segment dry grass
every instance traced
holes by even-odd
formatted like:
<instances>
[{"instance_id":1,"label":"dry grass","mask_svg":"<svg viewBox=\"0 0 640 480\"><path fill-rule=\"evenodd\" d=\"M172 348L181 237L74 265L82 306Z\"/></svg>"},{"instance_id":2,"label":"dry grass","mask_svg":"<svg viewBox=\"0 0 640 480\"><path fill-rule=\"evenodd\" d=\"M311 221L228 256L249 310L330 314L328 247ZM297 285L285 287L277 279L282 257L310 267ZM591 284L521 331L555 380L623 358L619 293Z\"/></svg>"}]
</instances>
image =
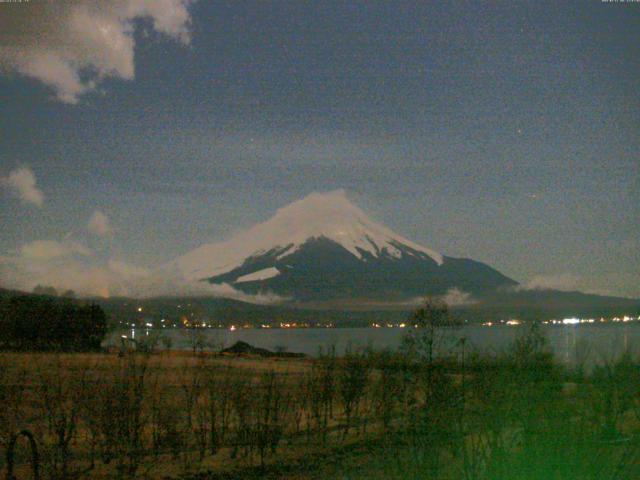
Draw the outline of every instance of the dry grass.
<instances>
[{"instance_id":1,"label":"dry grass","mask_svg":"<svg viewBox=\"0 0 640 480\"><path fill-rule=\"evenodd\" d=\"M331 415L323 424L311 413L310 389L315 360L295 358L275 358L172 352L152 355L127 354L124 359L114 354L96 354L8 353L0 354L0 387L7 407L0 422L0 439L5 447L13 433L23 429L34 431L40 447L42 460L49 476L59 478L63 469L67 478L121 478L137 476L148 478L174 477L199 471L227 472L261 465L265 468L275 460L276 448L278 462L287 462L319 450L320 443L353 441L359 434L352 430L345 440L340 425L344 420L344 412L331 391L325 401L332 403ZM139 408L140 423L135 447L108 454L123 457L105 460L100 450L109 450L108 442L117 443L123 431L118 416L126 416L119 409L118 397L131 409ZM30 470L23 447L17 458L16 474L23 475ZM211 430L221 429L222 416L226 416L226 432L218 431L218 445L212 445ZM68 446L58 435L60 427L53 424L61 419L69 437ZM113 437L104 436L109 428L114 430ZM325 430L322 442L318 433L319 428ZM136 380L140 381L141 390L135 391ZM6 467L2 458L0 468Z\"/></svg>"},{"instance_id":2,"label":"dry grass","mask_svg":"<svg viewBox=\"0 0 640 480\"><path fill-rule=\"evenodd\" d=\"M33 433L40 449L43 478L59 479L158 478L208 479L255 478L398 478L486 480L495 478L622 479L640 476L640 366L626 357L586 375L565 371L540 349L520 348L502 357L439 361L392 353L353 353L341 358L329 356L316 359L243 357L179 352L152 354L0 354L0 450L4 453L12 435L25 428ZM16 478L30 478L26 443L20 442L16 458ZM0 468L5 469L3 453Z\"/></svg>"}]
</instances>

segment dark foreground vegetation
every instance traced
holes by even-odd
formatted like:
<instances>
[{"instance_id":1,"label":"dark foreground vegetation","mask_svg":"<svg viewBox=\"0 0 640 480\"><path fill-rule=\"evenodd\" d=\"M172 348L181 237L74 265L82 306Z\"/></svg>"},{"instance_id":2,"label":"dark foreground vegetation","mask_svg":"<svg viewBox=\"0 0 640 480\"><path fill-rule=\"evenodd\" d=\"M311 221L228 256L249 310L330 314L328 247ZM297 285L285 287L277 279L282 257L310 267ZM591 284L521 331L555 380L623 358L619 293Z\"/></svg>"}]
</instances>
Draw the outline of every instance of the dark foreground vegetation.
<instances>
[{"instance_id":1,"label":"dark foreground vegetation","mask_svg":"<svg viewBox=\"0 0 640 480\"><path fill-rule=\"evenodd\" d=\"M34 468L42 479L137 478L225 479L247 478L512 479L640 479L640 363L628 355L588 371L580 365L569 369L555 363L541 334L534 328L518 339L507 351L487 358L468 353L464 338L446 356L434 356L443 335L449 335L447 309L429 304L412 319L421 325L398 352L351 351L339 359L329 350L314 359L264 358L255 356L177 353L144 353L109 354L9 353L0 356L0 463L3 478L33 478Z\"/></svg>"}]
</instances>

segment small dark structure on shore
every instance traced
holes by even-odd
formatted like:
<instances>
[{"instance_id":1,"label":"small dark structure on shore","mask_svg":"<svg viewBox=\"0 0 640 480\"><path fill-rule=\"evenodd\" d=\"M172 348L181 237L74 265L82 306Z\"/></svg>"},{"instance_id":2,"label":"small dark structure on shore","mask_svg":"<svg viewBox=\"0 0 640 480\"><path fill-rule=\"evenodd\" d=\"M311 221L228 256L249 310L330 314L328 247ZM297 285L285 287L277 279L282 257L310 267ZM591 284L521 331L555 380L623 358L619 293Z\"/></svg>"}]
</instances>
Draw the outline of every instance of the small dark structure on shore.
<instances>
[{"instance_id":1,"label":"small dark structure on shore","mask_svg":"<svg viewBox=\"0 0 640 480\"><path fill-rule=\"evenodd\" d=\"M273 352L267 349L253 346L243 341L238 341L230 347L221 350L220 354L247 355L255 355L265 357L292 358L300 358L305 357L305 354L292 352Z\"/></svg>"}]
</instances>

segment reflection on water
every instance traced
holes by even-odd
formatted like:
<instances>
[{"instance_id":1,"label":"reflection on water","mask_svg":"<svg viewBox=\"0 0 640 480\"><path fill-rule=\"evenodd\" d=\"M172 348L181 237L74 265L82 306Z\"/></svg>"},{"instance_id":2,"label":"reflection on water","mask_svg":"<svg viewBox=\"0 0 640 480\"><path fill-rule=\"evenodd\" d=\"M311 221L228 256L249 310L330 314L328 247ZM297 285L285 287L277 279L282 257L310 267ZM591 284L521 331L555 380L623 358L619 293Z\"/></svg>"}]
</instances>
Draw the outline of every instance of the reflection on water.
<instances>
[{"instance_id":1,"label":"reflection on water","mask_svg":"<svg viewBox=\"0 0 640 480\"><path fill-rule=\"evenodd\" d=\"M627 324L623 325L596 326L592 327L560 327L558 334L562 336L564 343L561 351L565 362L570 364L593 363L601 364L615 359L625 352L629 353L633 356L637 356L640 352L640 325L632 325ZM553 344L554 335L548 335L557 356L560 349Z\"/></svg>"},{"instance_id":2,"label":"reflection on water","mask_svg":"<svg viewBox=\"0 0 640 480\"><path fill-rule=\"evenodd\" d=\"M375 349L398 348L407 330L398 328L300 328L296 329L237 329L233 331L218 329L198 329L197 334L204 338L205 348L214 349L231 345L239 340L264 348L316 355L321 348L335 347L337 353L341 354L348 348L371 347ZM567 364L599 364L618 357L626 350L636 357L640 351L640 323L627 323L621 324L569 325L541 326L557 359ZM508 348L518 334L524 333L526 326L511 326L501 325L489 327L477 325L472 325L446 331L442 340L443 349L452 348L462 336L471 350L483 353L499 353ZM193 344L193 331L186 330L163 329L155 332L171 338L172 349L191 349ZM117 345L122 334L142 340L151 330L131 331L115 332L105 342L109 345Z\"/></svg>"}]
</instances>

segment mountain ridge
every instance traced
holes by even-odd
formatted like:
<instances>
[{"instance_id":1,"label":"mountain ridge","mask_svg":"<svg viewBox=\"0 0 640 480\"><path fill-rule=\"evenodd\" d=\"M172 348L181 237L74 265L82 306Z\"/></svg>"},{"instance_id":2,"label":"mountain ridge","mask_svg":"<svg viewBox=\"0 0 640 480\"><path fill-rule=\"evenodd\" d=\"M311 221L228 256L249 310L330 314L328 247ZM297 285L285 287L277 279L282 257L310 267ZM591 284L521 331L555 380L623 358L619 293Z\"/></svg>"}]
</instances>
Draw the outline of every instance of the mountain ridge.
<instances>
[{"instance_id":1,"label":"mountain ridge","mask_svg":"<svg viewBox=\"0 0 640 480\"><path fill-rule=\"evenodd\" d=\"M202 279L224 273L237 266L249 257L278 250L278 256L290 255L311 238L325 237L338 243L355 256L360 258L366 252L376 256L386 251L391 256L400 254L394 244L399 243L429 256L437 263L442 263L442 255L407 239L371 219L358 207L349 201L344 190L337 190L325 193L314 193L277 210L274 216L269 219L233 236L225 241L205 244L179 257L169 264L183 274L188 279Z\"/></svg>"},{"instance_id":2,"label":"mountain ridge","mask_svg":"<svg viewBox=\"0 0 640 480\"><path fill-rule=\"evenodd\" d=\"M394 301L424 295L442 295L454 288L473 294L481 294L502 287L519 285L516 281L487 265L474 260L449 257L412 241L371 219L358 207L349 201L343 189L326 193L315 193L277 210L273 217L238 234L226 241L204 245L176 259L170 266L186 279L192 281L204 281L214 285L230 285L235 289L250 294L269 292L298 301L316 301L362 297Z\"/></svg>"}]
</instances>

